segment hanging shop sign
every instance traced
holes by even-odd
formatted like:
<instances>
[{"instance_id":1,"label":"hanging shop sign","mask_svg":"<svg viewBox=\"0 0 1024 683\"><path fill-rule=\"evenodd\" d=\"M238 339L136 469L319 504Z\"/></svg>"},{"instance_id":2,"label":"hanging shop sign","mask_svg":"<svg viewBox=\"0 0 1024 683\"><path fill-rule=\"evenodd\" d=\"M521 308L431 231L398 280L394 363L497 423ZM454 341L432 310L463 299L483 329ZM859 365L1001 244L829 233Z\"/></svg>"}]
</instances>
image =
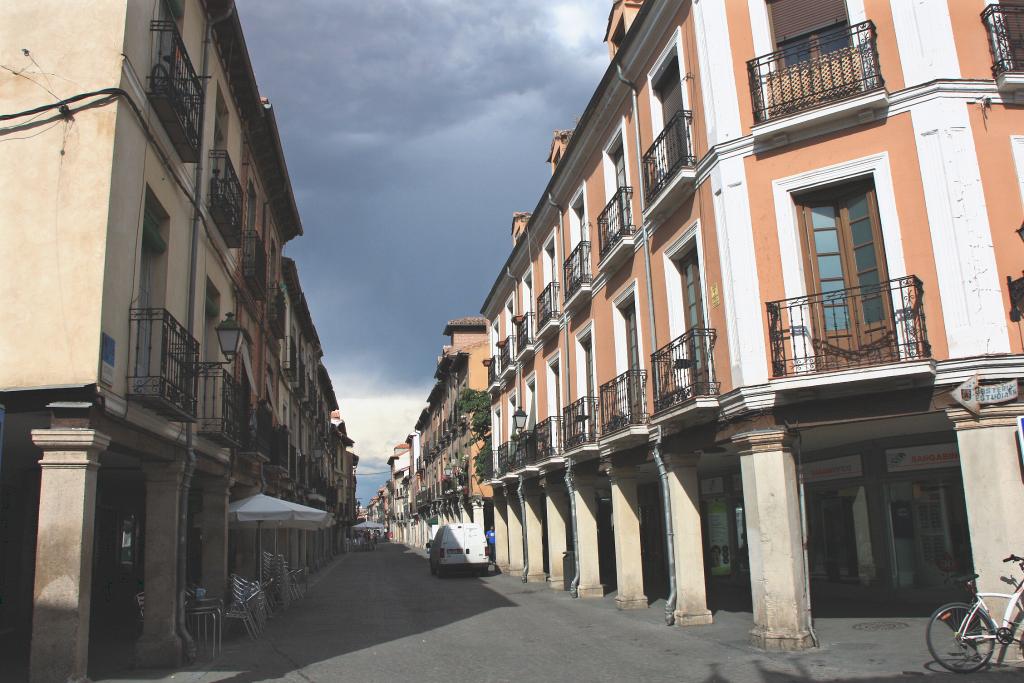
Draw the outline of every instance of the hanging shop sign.
<instances>
[{"instance_id":1,"label":"hanging shop sign","mask_svg":"<svg viewBox=\"0 0 1024 683\"><path fill-rule=\"evenodd\" d=\"M708 536L710 547L710 570L712 575L729 575L731 571L731 564L732 554L730 545L729 522L728 509L725 500L717 499L708 503Z\"/></svg>"},{"instance_id":2,"label":"hanging shop sign","mask_svg":"<svg viewBox=\"0 0 1024 683\"><path fill-rule=\"evenodd\" d=\"M721 495L724 491L724 477L713 477L711 478L702 479L700 483L700 489L701 495Z\"/></svg>"},{"instance_id":3,"label":"hanging shop sign","mask_svg":"<svg viewBox=\"0 0 1024 683\"><path fill-rule=\"evenodd\" d=\"M993 384L983 385L977 373L956 388L951 393L952 398L970 412L976 415L980 413L981 406L1008 402L1018 399L1018 383L1017 378Z\"/></svg>"},{"instance_id":4,"label":"hanging shop sign","mask_svg":"<svg viewBox=\"0 0 1024 683\"><path fill-rule=\"evenodd\" d=\"M894 449L886 449L885 454L887 471L891 473L918 470L950 467L959 465L959 454L955 443L933 445L916 446Z\"/></svg>"},{"instance_id":5,"label":"hanging shop sign","mask_svg":"<svg viewBox=\"0 0 1024 683\"><path fill-rule=\"evenodd\" d=\"M861 456L858 454L811 462L803 462L801 470L804 483L859 477L863 475Z\"/></svg>"}]
</instances>

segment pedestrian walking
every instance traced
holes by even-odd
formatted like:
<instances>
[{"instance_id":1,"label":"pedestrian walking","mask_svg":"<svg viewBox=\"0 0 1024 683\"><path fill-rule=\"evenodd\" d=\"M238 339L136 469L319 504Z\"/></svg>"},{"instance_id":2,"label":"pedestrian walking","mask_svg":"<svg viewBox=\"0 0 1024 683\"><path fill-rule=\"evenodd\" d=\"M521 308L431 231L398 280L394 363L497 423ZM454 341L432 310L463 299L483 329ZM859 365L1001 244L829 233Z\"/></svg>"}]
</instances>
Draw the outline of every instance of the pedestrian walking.
<instances>
[{"instance_id":1,"label":"pedestrian walking","mask_svg":"<svg viewBox=\"0 0 1024 683\"><path fill-rule=\"evenodd\" d=\"M485 533L487 541L489 557L492 563L496 563L495 548L495 533L492 525Z\"/></svg>"}]
</instances>

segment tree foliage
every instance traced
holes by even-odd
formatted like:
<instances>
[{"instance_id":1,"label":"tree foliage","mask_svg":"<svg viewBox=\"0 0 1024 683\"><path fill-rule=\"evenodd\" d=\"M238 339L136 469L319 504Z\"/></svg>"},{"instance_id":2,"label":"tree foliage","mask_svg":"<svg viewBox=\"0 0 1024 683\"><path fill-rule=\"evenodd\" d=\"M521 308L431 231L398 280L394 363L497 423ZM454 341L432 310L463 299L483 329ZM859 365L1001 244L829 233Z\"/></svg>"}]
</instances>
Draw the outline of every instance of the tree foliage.
<instances>
[{"instance_id":1,"label":"tree foliage","mask_svg":"<svg viewBox=\"0 0 1024 683\"><path fill-rule=\"evenodd\" d=\"M465 388L458 399L458 408L460 413L468 417L469 428L475 443L479 448L475 463L477 480L481 483L491 478L492 472L492 463L490 443L491 424L490 403L490 397L487 391Z\"/></svg>"}]
</instances>

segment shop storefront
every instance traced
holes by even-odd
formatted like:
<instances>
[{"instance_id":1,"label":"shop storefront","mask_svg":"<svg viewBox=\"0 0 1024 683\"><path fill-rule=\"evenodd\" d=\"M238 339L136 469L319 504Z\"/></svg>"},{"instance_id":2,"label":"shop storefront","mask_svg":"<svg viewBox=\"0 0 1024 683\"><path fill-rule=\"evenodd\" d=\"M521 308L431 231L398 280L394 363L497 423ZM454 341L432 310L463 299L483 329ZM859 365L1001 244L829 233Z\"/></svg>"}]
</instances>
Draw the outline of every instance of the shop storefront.
<instances>
[{"instance_id":1,"label":"shop storefront","mask_svg":"<svg viewBox=\"0 0 1024 683\"><path fill-rule=\"evenodd\" d=\"M749 563L741 476L738 470L730 473L700 479L701 511L705 551L705 565L707 574L714 579L736 578L748 581Z\"/></svg>"}]
</instances>

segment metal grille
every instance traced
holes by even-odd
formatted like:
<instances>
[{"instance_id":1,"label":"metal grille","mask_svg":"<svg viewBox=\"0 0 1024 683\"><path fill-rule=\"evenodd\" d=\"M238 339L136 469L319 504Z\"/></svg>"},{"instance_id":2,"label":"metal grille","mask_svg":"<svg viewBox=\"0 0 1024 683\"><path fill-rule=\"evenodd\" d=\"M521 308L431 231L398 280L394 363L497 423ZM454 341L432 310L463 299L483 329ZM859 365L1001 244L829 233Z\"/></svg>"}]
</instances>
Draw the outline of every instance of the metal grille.
<instances>
[{"instance_id":1,"label":"metal grille","mask_svg":"<svg viewBox=\"0 0 1024 683\"><path fill-rule=\"evenodd\" d=\"M987 7L981 16L988 31L993 62L992 72L995 77L1005 73L1024 70L1024 6L993 4Z\"/></svg>"},{"instance_id":2,"label":"metal grille","mask_svg":"<svg viewBox=\"0 0 1024 683\"><path fill-rule=\"evenodd\" d=\"M500 367L502 371L512 367L515 356L515 345L513 336L509 334L504 341L504 345L500 348Z\"/></svg>"},{"instance_id":3,"label":"metal grille","mask_svg":"<svg viewBox=\"0 0 1024 683\"><path fill-rule=\"evenodd\" d=\"M243 218L243 191L227 152L223 150L212 150L210 154L211 170L208 205L212 217L226 243L229 248L236 248L240 247Z\"/></svg>"},{"instance_id":4,"label":"metal grille","mask_svg":"<svg viewBox=\"0 0 1024 683\"><path fill-rule=\"evenodd\" d=\"M645 400L646 382L646 370L628 370L600 387L601 432L606 435L633 425L645 424L647 420Z\"/></svg>"},{"instance_id":5,"label":"metal grille","mask_svg":"<svg viewBox=\"0 0 1024 683\"><path fill-rule=\"evenodd\" d=\"M151 21L151 31L156 34L155 57L149 80L149 96L158 117L165 128L172 143L184 162L192 163L198 160L202 106L202 93L201 82L190 60L176 25L173 21Z\"/></svg>"},{"instance_id":6,"label":"metal grille","mask_svg":"<svg viewBox=\"0 0 1024 683\"><path fill-rule=\"evenodd\" d=\"M166 309L130 309L130 353L128 387L130 397L169 417L188 422L195 421L197 409L197 373L199 344Z\"/></svg>"},{"instance_id":7,"label":"metal grille","mask_svg":"<svg viewBox=\"0 0 1024 683\"><path fill-rule=\"evenodd\" d=\"M774 377L821 372L927 358L932 353L927 338L923 300L923 284L915 275L873 285L857 287L766 303Z\"/></svg>"},{"instance_id":8,"label":"metal grille","mask_svg":"<svg viewBox=\"0 0 1024 683\"><path fill-rule=\"evenodd\" d=\"M551 282L546 286L537 299L537 321L536 326L538 330L543 328L549 322L556 319L559 314L558 303L558 282Z\"/></svg>"},{"instance_id":9,"label":"metal grille","mask_svg":"<svg viewBox=\"0 0 1024 683\"><path fill-rule=\"evenodd\" d=\"M560 416L552 416L536 424L534 431L534 435L536 455L536 459L538 462L546 460L559 454L560 450L561 420Z\"/></svg>"},{"instance_id":10,"label":"metal grille","mask_svg":"<svg viewBox=\"0 0 1024 683\"><path fill-rule=\"evenodd\" d=\"M497 356L492 356L490 364L488 366L488 381L489 385L493 385L497 383L500 368L499 364L499 360Z\"/></svg>"},{"instance_id":11,"label":"metal grille","mask_svg":"<svg viewBox=\"0 0 1024 683\"><path fill-rule=\"evenodd\" d=\"M628 185L618 188L598 218L599 252L600 259L604 259L611 250L625 237L632 235L635 231L632 218L631 205L633 190Z\"/></svg>"},{"instance_id":12,"label":"metal grille","mask_svg":"<svg viewBox=\"0 0 1024 683\"><path fill-rule=\"evenodd\" d=\"M696 158L690 142L690 133L692 125L692 112L687 110L679 110L669 121L643 157L643 168L645 195L648 206L666 188L679 170L696 165Z\"/></svg>"},{"instance_id":13,"label":"metal grille","mask_svg":"<svg viewBox=\"0 0 1024 683\"><path fill-rule=\"evenodd\" d=\"M581 241L572 251L564 264L565 300L569 299L580 290L582 286L592 284L590 250L590 241Z\"/></svg>"},{"instance_id":14,"label":"metal grille","mask_svg":"<svg viewBox=\"0 0 1024 683\"><path fill-rule=\"evenodd\" d=\"M534 335L533 324L534 316L532 312L524 313L520 322L516 323L515 327L516 331L516 347L520 353L525 349L533 344L533 333Z\"/></svg>"},{"instance_id":15,"label":"metal grille","mask_svg":"<svg viewBox=\"0 0 1024 683\"><path fill-rule=\"evenodd\" d=\"M592 396L587 396L579 399L568 406L563 411L563 448L568 449L591 443L596 443L598 432L597 400Z\"/></svg>"},{"instance_id":16,"label":"metal grille","mask_svg":"<svg viewBox=\"0 0 1024 683\"><path fill-rule=\"evenodd\" d=\"M884 87L878 59L874 24L869 20L855 25L818 34L780 50L751 60L747 63L755 121L759 123L810 109L825 104L841 100Z\"/></svg>"},{"instance_id":17,"label":"metal grille","mask_svg":"<svg viewBox=\"0 0 1024 683\"><path fill-rule=\"evenodd\" d=\"M285 295L279 286L273 286L271 295L268 300L267 311L267 316L270 329L276 339L284 339L286 334L285 316Z\"/></svg>"},{"instance_id":18,"label":"metal grille","mask_svg":"<svg viewBox=\"0 0 1024 683\"><path fill-rule=\"evenodd\" d=\"M262 300L266 298L267 278L267 259L262 237L255 231L247 231L243 234L242 247L242 260L243 276L255 299Z\"/></svg>"},{"instance_id":19,"label":"metal grille","mask_svg":"<svg viewBox=\"0 0 1024 683\"><path fill-rule=\"evenodd\" d=\"M713 363L713 351L717 333L712 329L697 328L686 332L652 355L655 413L700 396L716 396L719 392L719 383L715 378Z\"/></svg>"},{"instance_id":20,"label":"metal grille","mask_svg":"<svg viewBox=\"0 0 1024 683\"><path fill-rule=\"evenodd\" d=\"M270 459L272 452L272 447L274 436L274 431L272 411L266 401L261 401L256 407L248 411L248 420L242 432L241 447L242 452L256 453Z\"/></svg>"},{"instance_id":21,"label":"metal grille","mask_svg":"<svg viewBox=\"0 0 1024 683\"><path fill-rule=\"evenodd\" d=\"M524 430L512 444L510 451L510 466L512 471L520 470L531 464L536 463L536 454L535 441L533 437L533 433Z\"/></svg>"},{"instance_id":22,"label":"metal grille","mask_svg":"<svg viewBox=\"0 0 1024 683\"><path fill-rule=\"evenodd\" d=\"M239 446L241 442L242 416L239 406L239 387L231 374L221 363L201 363L198 372L199 398L199 418L198 433L208 439L226 446Z\"/></svg>"},{"instance_id":23,"label":"metal grille","mask_svg":"<svg viewBox=\"0 0 1024 683\"><path fill-rule=\"evenodd\" d=\"M282 372L290 381L290 385L294 388L298 385L299 367L297 345L294 337L289 337L287 341L287 352L282 367Z\"/></svg>"},{"instance_id":24,"label":"metal grille","mask_svg":"<svg viewBox=\"0 0 1024 683\"><path fill-rule=\"evenodd\" d=\"M497 467L495 471L495 476L500 477L508 473L510 466L510 442L505 442L498 447L497 452Z\"/></svg>"}]
</instances>

